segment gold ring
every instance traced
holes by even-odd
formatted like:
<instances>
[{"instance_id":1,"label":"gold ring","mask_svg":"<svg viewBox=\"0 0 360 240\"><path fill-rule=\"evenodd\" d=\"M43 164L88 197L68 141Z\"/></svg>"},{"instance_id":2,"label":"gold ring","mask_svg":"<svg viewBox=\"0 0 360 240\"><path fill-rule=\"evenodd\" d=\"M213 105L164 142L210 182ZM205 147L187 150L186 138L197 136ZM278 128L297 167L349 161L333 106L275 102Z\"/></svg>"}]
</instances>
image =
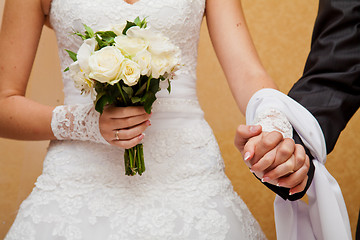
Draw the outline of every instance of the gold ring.
<instances>
[{"instance_id":1,"label":"gold ring","mask_svg":"<svg viewBox=\"0 0 360 240\"><path fill-rule=\"evenodd\" d=\"M118 128L115 132L115 138L118 142L120 140L118 134L119 134L119 130Z\"/></svg>"}]
</instances>

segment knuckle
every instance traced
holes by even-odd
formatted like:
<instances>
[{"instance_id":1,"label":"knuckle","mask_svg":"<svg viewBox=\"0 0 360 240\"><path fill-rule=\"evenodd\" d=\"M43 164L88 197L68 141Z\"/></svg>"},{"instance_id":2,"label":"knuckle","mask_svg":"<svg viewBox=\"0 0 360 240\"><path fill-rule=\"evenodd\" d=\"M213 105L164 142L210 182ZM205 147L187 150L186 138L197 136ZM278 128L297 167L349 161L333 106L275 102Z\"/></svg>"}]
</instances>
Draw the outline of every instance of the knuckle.
<instances>
[{"instance_id":1,"label":"knuckle","mask_svg":"<svg viewBox=\"0 0 360 240\"><path fill-rule=\"evenodd\" d=\"M306 161L306 157L304 156L298 157L300 156L296 156L296 162L301 166L303 166L304 165Z\"/></svg>"},{"instance_id":2,"label":"knuckle","mask_svg":"<svg viewBox=\"0 0 360 240\"><path fill-rule=\"evenodd\" d=\"M265 156L262 161L265 166L267 167L271 165L274 161L273 158L272 158L269 156Z\"/></svg>"},{"instance_id":3,"label":"knuckle","mask_svg":"<svg viewBox=\"0 0 360 240\"><path fill-rule=\"evenodd\" d=\"M262 141L264 146L264 147L268 148L273 146L273 140L272 139L268 137L264 137Z\"/></svg>"},{"instance_id":4,"label":"knuckle","mask_svg":"<svg viewBox=\"0 0 360 240\"><path fill-rule=\"evenodd\" d=\"M279 154L282 156L288 156L292 155L293 152L292 149L285 145L282 145L278 150Z\"/></svg>"}]
</instances>

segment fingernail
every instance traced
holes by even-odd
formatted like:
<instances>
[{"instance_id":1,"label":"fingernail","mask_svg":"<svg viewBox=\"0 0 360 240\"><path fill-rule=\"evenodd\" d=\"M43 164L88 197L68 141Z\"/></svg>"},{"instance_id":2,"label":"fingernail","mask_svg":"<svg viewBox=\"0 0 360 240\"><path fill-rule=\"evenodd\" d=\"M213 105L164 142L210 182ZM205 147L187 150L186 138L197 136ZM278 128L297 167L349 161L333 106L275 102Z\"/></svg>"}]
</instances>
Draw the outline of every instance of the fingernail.
<instances>
[{"instance_id":1,"label":"fingernail","mask_svg":"<svg viewBox=\"0 0 360 240\"><path fill-rule=\"evenodd\" d=\"M148 126L151 126L152 125L150 120L148 120Z\"/></svg>"},{"instance_id":2,"label":"fingernail","mask_svg":"<svg viewBox=\"0 0 360 240\"><path fill-rule=\"evenodd\" d=\"M275 185L278 187L280 187L280 184L278 183Z\"/></svg>"},{"instance_id":3,"label":"fingernail","mask_svg":"<svg viewBox=\"0 0 360 240\"><path fill-rule=\"evenodd\" d=\"M269 182L271 179L269 177L265 177L260 180L263 182Z\"/></svg>"},{"instance_id":4,"label":"fingernail","mask_svg":"<svg viewBox=\"0 0 360 240\"><path fill-rule=\"evenodd\" d=\"M293 196L291 195L295 194L290 191L289 192L289 196Z\"/></svg>"},{"instance_id":5,"label":"fingernail","mask_svg":"<svg viewBox=\"0 0 360 240\"><path fill-rule=\"evenodd\" d=\"M145 133L142 133L139 137L140 141L141 140L145 137Z\"/></svg>"},{"instance_id":6,"label":"fingernail","mask_svg":"<svg viewBox=\"0 0 360 240\"><path fill-rule=\"evenodd\" d=\"M254 172L251 168L249 169L251 173L255 173Z\"/></svg>"},{"instance_id":7,"label":"fingernail","mask_svg":"<svg viewBox=\"0 0 360 240\"><path fill-rule=\"evenodd\" d=\"M246 152L244 155L244 161L248 161L251 155L249 152Z\"/></svg>"},{"instance_id":8,"label":"fingernail","mask_svg":"<svg viewBox=\"0 0 360 240\"><path fill-rule=\"evenodd\" d=\"M257 132L259 130L259 126L258 125L257 125L250 126L250 130L249 128L250 132Z\"/></svg>"}]
</instances>

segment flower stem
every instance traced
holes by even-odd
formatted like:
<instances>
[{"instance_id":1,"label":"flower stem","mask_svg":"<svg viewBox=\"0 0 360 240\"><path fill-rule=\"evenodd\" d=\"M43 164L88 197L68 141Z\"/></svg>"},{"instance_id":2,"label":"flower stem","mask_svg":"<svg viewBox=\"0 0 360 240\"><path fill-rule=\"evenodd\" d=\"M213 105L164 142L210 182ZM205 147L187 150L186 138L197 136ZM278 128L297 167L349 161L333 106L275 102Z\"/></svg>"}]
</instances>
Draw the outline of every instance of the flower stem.
<instances>
[{"instance_id":1,"label":"flower stem","mask_svg":"<svg viewBox=\"0 0 360 240\"><path fill-rule=\"evenodd\" d=\"M152 77L151 75L148 79L147 83L147 87L146 92L150 91L149 90L150 84L150 82L152 78Z\"/></svg>"},{"instance_id":2,"label":"flower stem","mask_svg":"<svg viewBox=\"0 0 360 240\"><path fill-rule=\"evenodd\" d=\"M124 100L125 104L128 105L128 104L125 97L122 89L119 83L119 82L116 84L119 90L123 100Z\"/></svg>"}]
</instances>

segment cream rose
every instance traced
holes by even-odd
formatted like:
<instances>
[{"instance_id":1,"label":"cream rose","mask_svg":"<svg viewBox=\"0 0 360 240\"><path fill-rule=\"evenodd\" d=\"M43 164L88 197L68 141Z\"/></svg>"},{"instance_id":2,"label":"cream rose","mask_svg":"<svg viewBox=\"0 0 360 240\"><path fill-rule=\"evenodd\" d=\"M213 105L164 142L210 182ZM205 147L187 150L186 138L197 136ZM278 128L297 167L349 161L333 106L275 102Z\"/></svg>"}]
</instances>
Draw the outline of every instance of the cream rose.
<instances>
[{"instance_id":1,"label":"cream rose","mask_svg":"<svg viewBox=\"0 0 360 240\"><path fill-rule=\"evenodd\" d=\"M93 81L89 79L86 78L84 72L82 71L81 70L78 62L76 61L69 66L69 73L71 78L73 79L75 87L81 91L81 93L87 95L91 93L92 96L96 95L95 94L93 86Z\"/></svg>"},{"instance_id":2,"label":"cream rose","mask_svg":"<svg viewBox=\"0 0 360 240\"><path fill-rule=\"evenodd\" d=\"M148 44L144 39L140 38L135 38L129 37L125 35L119 35L114 39L116 47L121 50L121 51L125 56L134 57L137 53L147 49L148 45Z\"/></svg>"},{"instance_id":3,"label":"cream rose","mask_svg":"<svg viewBox=\"0 0 360 240\"><path fill-rule=\"evenodd\" d=\"M151 55L147 50L143 50L143 51L137 53L133 59L132 60L136 62L139 65L140 69L140 74L143 75L150 76L151 72L151 59L152 59Z\"/></svg>"},{"instance_id":4,"label":"cream rose","mask_svg":"<svg viewBox=\"0 0 360 240\"><path fill-rule=\"evenodd\" d=\"M90 72L89 61L89 59L91 55L95 50L97 43L95 39L93 38L89 39L86 39L80 47L77 53L77 60L80 68L82 72L84 72L87 76Z\"/></svg>"},{"instance_id":5,"label":"cream rose","mask_svg":"<svg viewBox=\"0 0 360 240\"><path fill-rule=\"evenodd\" d=\"M119 36L120 34L121 36L124 29L126 26L126 24L118 24L116 25L115 25L111 27L111 31L112 31L117 35Z\"/></svg>"},{"instance_id":6,"label":"cream rose","mask_svg":"<svg viewBox=\"0 0 360 240\"><path fill-rule=\"evenodd\" d=\"M101 50L95 52L90 56L89 61L90 72L89 77L103 83L116 84L120 79L120 73L122 65L124 58L120 50L112 46L102 48Z\"/></svg>"},{"instance_id":7,"label":"cream rose","mask_svg":"<svg viewBox=\"0 0 360 240\"><path fill-rule=\"evenodd\" d=\"M170 64L172 62L168 61L170 60L167 56L163 55L164 56L154 56L152 57L151 66L152 73L151 73L153 78L158 78L166 73L171 71L172 67Z\"/></svg>"},{"instance_id":8,"label":"cream rose","mask_svg":"<svg viewBox=\"0 0 360 240\"><path fill-rule=\"evenodd\" d=\"M131 86L136 85L140 78L140 66L135 62L129 59L127 59L125 58L121 65L120 76L126 85Z\"/></svg>"}]
</instances>

